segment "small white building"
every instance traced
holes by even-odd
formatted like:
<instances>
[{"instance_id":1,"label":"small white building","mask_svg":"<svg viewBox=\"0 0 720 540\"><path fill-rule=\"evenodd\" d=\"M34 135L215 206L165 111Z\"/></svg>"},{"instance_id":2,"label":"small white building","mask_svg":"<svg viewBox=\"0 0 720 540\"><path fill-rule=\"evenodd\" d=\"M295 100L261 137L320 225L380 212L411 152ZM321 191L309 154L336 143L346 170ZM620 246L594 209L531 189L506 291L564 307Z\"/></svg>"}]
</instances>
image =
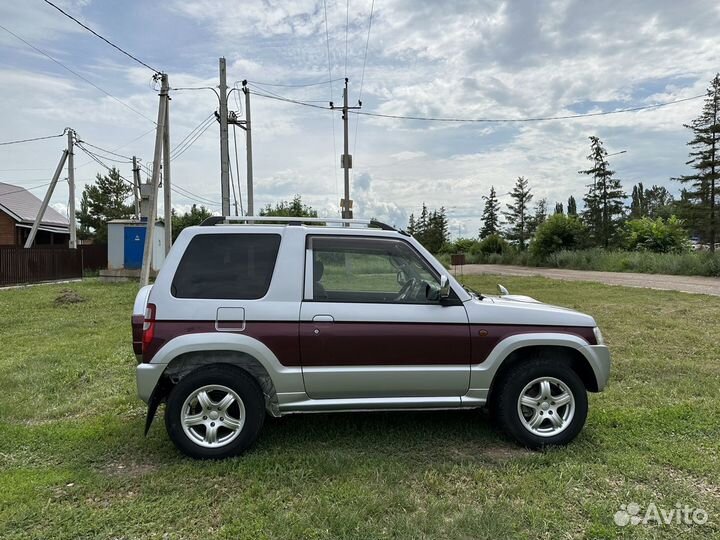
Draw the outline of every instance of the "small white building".
<instances>
[{"instance_id":1,"label":"small white building","mask_svg":"<svg viewBox=\"0 0 720 540\"><path fill-rule=\"evenodd\" d=\"M108 270L127 270L139 272L142 266L147 222L127 219L108 221ZM165 256L165 244L164 223L156 220L153 236L152 257L152 271L157 272L163 264ZM132 272L127 275L136 273Z\"/></svg>"}]
</instances>

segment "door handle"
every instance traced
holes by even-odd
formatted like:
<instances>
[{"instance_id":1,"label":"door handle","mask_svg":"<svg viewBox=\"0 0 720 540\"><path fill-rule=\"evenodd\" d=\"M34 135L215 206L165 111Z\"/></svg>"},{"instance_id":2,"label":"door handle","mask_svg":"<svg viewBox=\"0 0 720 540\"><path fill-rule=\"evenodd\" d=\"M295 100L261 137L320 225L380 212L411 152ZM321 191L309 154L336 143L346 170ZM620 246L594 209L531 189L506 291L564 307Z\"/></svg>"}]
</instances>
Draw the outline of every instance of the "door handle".
<instances>
[{"instance_id":1,"label":"door handle","mask_svg":"<svg viewBox=\"0 0 720 540\"><path fill-rule=\"evenodd\" d=\"M314 322L323 322L330 323L334 322L334 318L330 315L315 315L312 320Z\"/></svg>"}]
</instances>

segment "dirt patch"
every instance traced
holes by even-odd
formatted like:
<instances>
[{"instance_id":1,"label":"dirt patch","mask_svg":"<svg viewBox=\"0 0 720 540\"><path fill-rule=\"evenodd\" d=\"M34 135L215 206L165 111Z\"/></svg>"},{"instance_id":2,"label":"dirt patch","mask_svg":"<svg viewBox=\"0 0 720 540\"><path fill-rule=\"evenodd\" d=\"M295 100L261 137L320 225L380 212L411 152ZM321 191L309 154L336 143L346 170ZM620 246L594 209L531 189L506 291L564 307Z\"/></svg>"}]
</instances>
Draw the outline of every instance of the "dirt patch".
<instances>
[{"instance_id":1,"label":"dirt patch","mask_svg":"<svg viewBox=\"0 0 720 540\"><path fill-rule=\"evenodd\" d=\"M54 303L57 306L67 305L81 303L86 301L86 299L75 291L68 289L64 289L66 290L61 291L61 294L55 298Z\"/></svg>"}]
</instances>

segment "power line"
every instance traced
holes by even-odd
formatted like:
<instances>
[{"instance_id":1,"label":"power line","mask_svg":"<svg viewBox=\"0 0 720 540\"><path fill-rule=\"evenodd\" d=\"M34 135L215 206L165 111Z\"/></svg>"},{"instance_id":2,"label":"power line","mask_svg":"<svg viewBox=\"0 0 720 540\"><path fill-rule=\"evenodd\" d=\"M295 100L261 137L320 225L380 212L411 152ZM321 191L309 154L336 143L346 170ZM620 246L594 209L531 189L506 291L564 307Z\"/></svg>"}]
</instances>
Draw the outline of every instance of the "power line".
<instances>
[{"instance_id":1,"label":"power line","mask_svg":"<svg viewBox=\"0 0 720 540\"><path fill-rule=\"evenodd\" d=\"M133 60L157 74L161 73L161 71L149 65L110 41L65 11L49 0L43 0L48 4L70 19L120 52Z\"/></svg>"},{"instance_id":2,"label":"power line","mask_svg":"<svg viewBox=\"0 0 720 540\"><path fill-rule=\"evenodd\" d=\"M156 122L128 104L116 97L106 90L97 85L82 75L70 68L41 49L35 46L17 34L11 31L0 24L0 28L24 43L29 47L46 57L77 77L125 107L154 124L156 124Z\"/></svg>"},{"instance_id":3,"label":"power line","mask_svg":"<svg viewBox=\"0 0 720 540\"><path fill-rule=\"evenodd\" d=\"M8 141L0 143L0 146L10 145L23 143L36 141L49 139L54 138L61 137L65 135L65 133L62 133L58 135L45 136L25 139Z\"/></svg>"},{"instance_id":4,"label":"power line","mask_svg":"<svg viewBox=\"0 0 720 540\"><path fill-rule=\"evenodd\" d=\"M132 157L123 155L103 148L92 144L84 140L78 140L77 142L83 143L84 145L89 146L95 149L108 154L118 157L122 158L125 160L132 161ZM107 158L105 159L112 160L111 158ZM117 161L116 159L112 161Z\"/></svg>"},{"instance_id":5,"label":"power line","mask_svg":"<svg viewBox=\"0 0 720 540\"><path fill-rule=\"evenodd\" d=\"M189 149L209 128L213 123L213 114L201 124L202 128L193 135L193 138L188 140L181 148L179 144L175 149L171 150L171 161L172 161L179 157ZM196 129L200 128L199 125Z\"/></svg>"},{"instance_id":6,"label":"power line","mask_svg":"<svg viewBox=\"0 0 720 540\"><path fill-rule=\"evenodd\" d=\"M541 117L517 118L460 118L408 116L358 111L351 111L353 114L376 117L394 119L458 123L516 123L574 119L617 114L657 108L706 97L706 93L694 96L656 104L619 109L612 111L605 111L568 115Z\"/></svg>"},{"instance_id":7,"label":"power line","mask_svg":"<svg viewBox=\"0 0 720 540\"><path fill-rule=\"evenodd\" d=\"M270 95L261 93L257 92L253 92L253 95L264 97L270 99L286 102L318 109L332 111L333 109L329 107L321 106L306 102L292 99L276 95Z\"/></svg>"},{"instance_id":8,"label":"power line","mask_svg":"<svg viewBox=\"0 0 720 540\"><path fill-rule=\"evenodd\" d=\"M116 151L126 147L149 134L150 133L155 131L155 128L151 128L151 129L138 136L130 141L119 146L114 148L112 152L107 151L110 153L116 152ZM84 167L94 162L91 160L75 167L75 169L80 169L78 168ZM87 144L89 143L84 143Z\"/></svg>"},{"instance_id":9,"label":"power line","mask_svg":"<svg viewBox=\"0 0 720 540\"><path fill-rule=\"evenodd\" d=\"M369 42L372 24L372 20L374 11L374 6L375 0L372 0L368 24L368 31L366 41L366 45L364 53L363 65L361 74L361 78L358 97L358 103L362 104L362 95L364 82L364 78L369 46ZM353 143L353 154L356 154L358 135L360 116L356 117L354 138Z\"/></svg>"},{"instance_id":10,"label":"power line","mask_svg":"<svg viewBox=\"0 0 720 540\"><path fill-rule=\"evenodd\" d=\"M263 86L278 87L295 88L317 86L323 85L339 81L344 80L343 78L339 78L333 79L330 76L330 80L319 81L315 82L295 84L290 84L268 83L261 82L248 80L248 82L256 85Z\"/></svg>"},{"instance_id":11,"label":"power line","mask_svg":"<svg viewBox=\"0 0 720 540\"><path fill-rule=\"evenodd\" d=\"M75 146L79 148L96 162L110 172L116 172L118 175L118 177L130 185L134 187L135 184L120 174L116 167L111 168L100 159L97 155L85 148L83 144L78 141Z\"/></svg>"},{"instance_id":12,"label":"power line","mask_svg":"<svg viewBox=\"0 0 720 540\"><path fill-rule=\"evenodd\" d=\"M50 185L53 182L50 182L43 184L26 188L23 188L16 190L5 192L0 193L0 197L1 197L12 194L37 189L39 189ZM4 183L8 183L3 181L2 181ZM13 184L9 184L7 185L11 185Z\"/></svg>"},{"instance_id":13,"label":"power line","mask_svg":"<svg viewBox=\"0 0 720 540\"><path fill-rule=\"evenodd\" d=\"M194 133L195 135L196 130L201 129L214 115L214 113L211 113L203 119L199 124L192 128L184 138L171 149L171 153L176 152Z\"/></svg>"},{"instance_id":14,"label":"power line","mask_svg":"<svg viewBox=\"0 0 720 540\"><path fill-rule=\"evenodd\" d=\"M215 206L222 206L219 202L211 200L192 192L191 191L176 184L170 188L177 193L187 198L194 198L201 202Z\"/></svg>"}]
</instances>

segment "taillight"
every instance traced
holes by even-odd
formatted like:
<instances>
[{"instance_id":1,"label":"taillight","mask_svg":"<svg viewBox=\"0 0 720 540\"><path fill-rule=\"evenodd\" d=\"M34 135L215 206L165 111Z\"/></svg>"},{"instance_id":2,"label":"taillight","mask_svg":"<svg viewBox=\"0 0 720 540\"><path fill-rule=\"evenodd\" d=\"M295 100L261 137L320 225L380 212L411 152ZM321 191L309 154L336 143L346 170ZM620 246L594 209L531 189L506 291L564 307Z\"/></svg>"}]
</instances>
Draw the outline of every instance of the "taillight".
<instances>
[{"instance_id":1,"label":"taillight","mask_svg":"<svg viewBox=\"0 0 720 540\"><path fill-rule=\"evenodd\" d=\"M146 352L154 337L156 307L156 305L149 303L146 308L142 330L142 353Z\"/></svg>"}]
</instances>

